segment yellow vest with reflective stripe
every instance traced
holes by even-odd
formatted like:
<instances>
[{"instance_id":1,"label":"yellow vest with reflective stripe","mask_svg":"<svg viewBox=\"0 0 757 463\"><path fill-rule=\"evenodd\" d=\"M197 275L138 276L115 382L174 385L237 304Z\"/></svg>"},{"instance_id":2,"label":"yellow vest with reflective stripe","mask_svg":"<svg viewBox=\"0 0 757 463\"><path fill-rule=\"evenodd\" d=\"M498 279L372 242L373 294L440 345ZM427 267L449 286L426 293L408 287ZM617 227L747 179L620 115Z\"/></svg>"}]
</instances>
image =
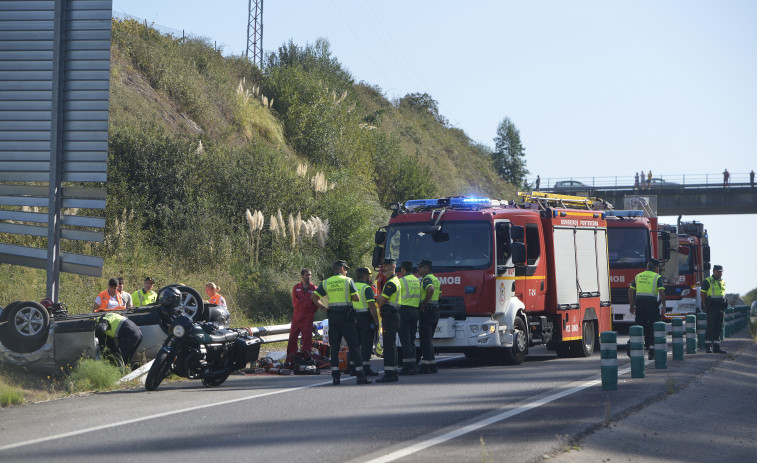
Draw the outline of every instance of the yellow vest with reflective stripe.
<instances>
[{"instance_id":1,"label":"yellow vest with reflective stripe","mask_svg":"<svg viewBox=\"0 0 757 463\"><path fill-rule=\"evenodd\" d=\"M411 274L408 274L401 278L402 290L402 303L401 305L418 308L420 306L421 294L421 284L417 277Z\"/></svg>"},{"instance_id":2,"label":"yellow vest with reflective stripe","mask_svg":"<svg viewBox=\"0 0 757 463\"><path fill-rule=\"evenodd\" d=\"M386 296L382 291L382 296L388 299L385 305L392 307L399 310L402 303L402 294L401 296L402 289L401 284L399 279L395 274L384 284L384 288L386 288L387 284L391 282L395 285L396 291L390 296Z\"/></svg>"},{"instance_id":3,"label":"yellow vest with reflective stripe","mask_svg":"<svg viewBox=\"0 0 757 463\"><path fill-rule=\"evenodd\" d=\"M324 282L323 285L328 297L328 305L329 309L336 308L352 308L353 305L351 299L351 278L340 275L333 275Z\"/></svg>"},{"instance_id":4,"label":"yellow vest with reflective stripe","mask_svg":"<svg viewBox=\"0 0 757 463\"><path fill-rule=\"evenodd\" d=\"M144 293L143 289L140 289L132 293L133 302L135 306L140 307L155 303L157 299L157 295L155 291L149 291L148 293Z\"/></svg>"},{"instance_id":5,"label":"yellow vest with reflective stripe","mask_svg":"<svg viewBox=\"0 0 757 463\"><path fill-rule=\"evenodd\" d=\"M120 324L127 318L121 315L111 312L109 312L102 317L109 323L109 328L105 331L106 336L111 337L115 340Z\"/></svg>"},{"instance_id":6,"label":"yellow vest with reflective stripe","mask_svg":"<svg viewBox=\"0 0 757 463\"><path fill-rule=\"evenodd\" d=\"M359 312L364 312L368 311L368 300L366 294L366 289L371 287L367 284L362 282L354 282L357 289L358 295L360 299L358 302L353 302L353 307Z\"/></svg>"},{"instance_id":7,"label":"yellow vest with reflective stripe","mask_svg":"<svg viewBox=\"0 0 757 463\"><path fill-rule=\"evenodd\" d=\"M725 283L722 279L717 281L713 276L711 276L704 279L709 282L709 288L704 292L708 297L714 299L723 299L725 295Z\"/></svg>"},{"instance_id":8,"label":"yellow vest with reflective stripe","mask_svg":"<svg viewBox=\"0 0 757 463\"><path fill-rule=\"evenodd\" d=\"M636 290L636 297L647 296L656 298L658 294L658 281L661 276L653 271L647 270L640 273L634 279Z\"/></svg>"},{"instance_id":9,"label":"yellow vest with reflective stripe","mask_svg":"<svg viewBox=\"0 0 757 463\"><path fill-rule=\"evenodd\" d=\"M441 294L441 289L439 280L432 274L427 274L422 281L428 278L432 281L430 284L434 287L434 291L431 298L428 302L434 304L438 304L439 299ZM425 288L423 288L423 293L425 297Z\"/></svg>"}]
</instances>

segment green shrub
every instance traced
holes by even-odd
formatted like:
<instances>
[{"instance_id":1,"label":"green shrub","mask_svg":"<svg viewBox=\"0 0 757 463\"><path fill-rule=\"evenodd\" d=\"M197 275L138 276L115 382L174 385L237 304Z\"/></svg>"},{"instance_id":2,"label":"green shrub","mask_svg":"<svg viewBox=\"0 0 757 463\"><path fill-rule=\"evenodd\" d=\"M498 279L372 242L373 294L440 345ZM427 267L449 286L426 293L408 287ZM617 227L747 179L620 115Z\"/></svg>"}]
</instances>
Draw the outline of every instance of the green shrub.
<instances>
[{"instance_id":1,"label":"green shrub","mask_svg":"<svg viewBox=\"0 0 757 463\"><path fill-rule=\"evenodd\" d=\"M2 383L0 383L0 407L5 407L15 405L19 405L23 403L24 399L24 394L22 390L18 388Z\"/></svg>"},{"instance_id":2,"label":"green shrub","mask_svg":"<svg viewBox=\"0 0 757 463\"><path fill-rule=\"evenodd\" d=\"M82 359L69 375L66 381L67 390L71 393L90 391L104 391L116 389L116 383L123 375L121 369L104 360Z\"/></svg>"}]
</instances>

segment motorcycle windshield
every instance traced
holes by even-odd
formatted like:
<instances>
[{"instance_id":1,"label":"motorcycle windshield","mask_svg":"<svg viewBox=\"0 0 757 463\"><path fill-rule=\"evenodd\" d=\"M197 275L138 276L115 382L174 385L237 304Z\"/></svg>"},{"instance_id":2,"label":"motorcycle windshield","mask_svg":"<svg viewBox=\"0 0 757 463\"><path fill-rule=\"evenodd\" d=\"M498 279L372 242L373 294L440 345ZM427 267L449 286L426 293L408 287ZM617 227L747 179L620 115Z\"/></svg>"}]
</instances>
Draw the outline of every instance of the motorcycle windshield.
<instances>
[{"instance_id":1,"label":"motorcycle windshield","mask_svg":"<svg viewBox=\"0 0 757 463\"><path fill-rule=\"evenodd\" d=\"M399 264L404 261L409 261L416 265L423 259L432 261L435 274L465 270L486 269L492 267L492 226L490 222L482 221L441 221L439 229L433 229L428 222L395 224L388 227L385 251L385 258L395 258Z\"/></svg>"}]
</instances>

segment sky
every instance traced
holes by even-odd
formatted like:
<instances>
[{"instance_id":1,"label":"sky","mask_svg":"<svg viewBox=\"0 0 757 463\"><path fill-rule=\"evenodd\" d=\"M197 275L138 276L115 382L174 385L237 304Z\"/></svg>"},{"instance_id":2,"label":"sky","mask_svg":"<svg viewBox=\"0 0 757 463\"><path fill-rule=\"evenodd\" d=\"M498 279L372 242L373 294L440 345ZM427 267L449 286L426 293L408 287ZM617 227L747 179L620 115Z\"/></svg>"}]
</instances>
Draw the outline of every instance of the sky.
<instances>
[{"instance_id":1,"label":"sky","mask_svg":"<svg viewBox=\"0 0 757 463\"><path fill-rule=\"evenodd\" d=\"M681 183L720 182L724 168L729 170L732 182L748 182L748 173L757 167L757 27L757 2L726 0L720 2L689 0L650 1L554 0L509 1L383 0L264 0L263 21L263 47L269 53L291 39L300 46L322 37L329 40L333 54L357 80L379 86L389 100L416 92L426 92L438 102L440 113L475 141L493 147L498 124L507 116L519 130L531 179L540 174L542 188L557 179L571 178L594 184L631 184L635 172L652 170L654 176ZM246 47L248 1L146 0L114 0L114 13L134 16L162 28L204 37L223 49L224 54L242 54ZM728 291L744 294L757 286L757 246L739 239L757 228L755 215L715 216L684 216L682 220L699 220L709 231L713 263L722 264ZM662 222L675 223L676 217L663 217Z\"/></svg>"}]
</instances>

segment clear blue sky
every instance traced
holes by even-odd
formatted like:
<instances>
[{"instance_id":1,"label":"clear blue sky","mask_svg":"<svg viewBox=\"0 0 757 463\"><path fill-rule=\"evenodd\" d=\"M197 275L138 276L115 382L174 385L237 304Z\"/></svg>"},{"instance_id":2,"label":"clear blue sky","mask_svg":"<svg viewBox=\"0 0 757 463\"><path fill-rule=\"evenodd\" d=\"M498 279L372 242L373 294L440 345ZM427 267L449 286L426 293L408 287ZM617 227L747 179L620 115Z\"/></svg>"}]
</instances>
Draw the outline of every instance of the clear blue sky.
<instances>
[{"instance_id":1,"label":"clear blue sky","mask_svg":"<svg viewBox=\"0 0 757 463\"><path fill-rule=\"evenodd\" d=\"M732 173L732 181L746 181L748 172L757 168L757 27L757 1L564 1L556 0L459 2L442 0L384 1L354 0L269 0L264 2L264 48L269 52L290 39L301 45L321 37L329 39L333 53L357 79L380 86L390 100L413 92L426 92L439 102L440 112L474 140L492 146L498 123L507 115L520 130L529 170L545 179L572 177L591 182L591 177L622 177L618 181L625 184L640 169L673 181L719 178L725 167ZM241 54L246 47L247 1L148 0L114 0L114 11L126 13L158 25L202 36L223 47L225 54ZM704 222L710 234L713 262L722 264L729 292L746 292L757 286L757 247L740 237L757 229L757 217L744 215L688 217Z\"/></svg>"}]
</instances>

